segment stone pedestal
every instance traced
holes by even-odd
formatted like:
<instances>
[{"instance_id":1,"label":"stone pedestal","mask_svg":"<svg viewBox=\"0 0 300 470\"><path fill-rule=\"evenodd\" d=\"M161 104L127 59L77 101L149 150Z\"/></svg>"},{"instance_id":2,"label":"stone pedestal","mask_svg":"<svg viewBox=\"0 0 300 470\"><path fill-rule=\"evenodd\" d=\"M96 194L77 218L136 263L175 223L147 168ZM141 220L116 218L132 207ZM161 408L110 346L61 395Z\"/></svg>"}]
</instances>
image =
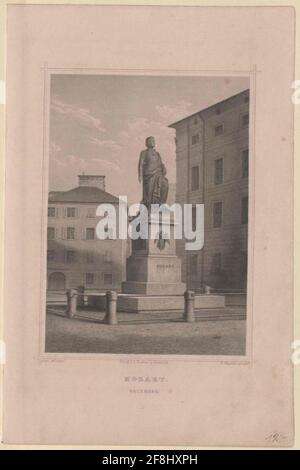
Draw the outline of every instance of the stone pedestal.
<instances>
[{"instance_id":1,"label":"stone pedestal","mask_svg":"<svg viewBox=\"0 0 300 470\"><path fill-rule=\"evenodd\" d=\"M185 303L184 295L163 295L157 296L130 294L118 294L118 305L117 307L119 312L145 313L150 312L177 312L184 313ZM213 312L217 310L225 308L225 296L221 295L215 295L195 294L194 305L195 312L209 310Z\"/></svg>"},{"instance_id":2,"label":"stone pedestal","mask_svg":"<svg viewBox=\"0 0 300 470\"><path fill-rule=\"evenodd\" d=\"M181 262L180 258L176 256L176 248L174 236L175 223L172 219L168 225L168 218L171 214L164 214L160 219L157 214L148 221L148 230L152 237L147 239L138 239L132 241L132 255L128 258L126 270L127 272L126 282L122 283L122 292L118 297L118 311L123 312L162 312L173 311L184 312L184 293L186 289L186 285L181 280ZM210 308L224 308L226 299L222 296L210 295L195 296L194 302L195 310Z\"/></svg>"},{"instance_id":3,"label":"stone pedestal","mask_svg":"<svg viewBox=\"0 0 300 470\"><path fill-rule=\"evenodd\" d=\"M176 255L176 249L174 235L174 220L171 219L170 224L168 222L169 218L172 214L167 213L159 216L158 214L154 215L148 222L149 239L138 239L132 241L132 254L127 261L126 274L127 272L126 281L122 286L122 293L119 297L118 302L118 310L125 312L181 310L182 299L186 286L181 281L181 261Z\"/></svg>"},{"instance_id":4,"label":"stone pedestal","mask_svg":"<svg viewBox=\"0 0 300 470\"><path fill-rule=\"evenodd\" d=\"M181 261L176 255L176 249L174 237L174 220L171 219L172 214L168 213L154 216L148 222L148 235L153 238L132 240L132 254L127 261L126 274L127 281L123 283L122 289L122 293L144 295L150 296L157 295L183 295L185 288L185 284L181 282ZM171 218L170 224L167 222Z\"/></svg>"}]
</instances>

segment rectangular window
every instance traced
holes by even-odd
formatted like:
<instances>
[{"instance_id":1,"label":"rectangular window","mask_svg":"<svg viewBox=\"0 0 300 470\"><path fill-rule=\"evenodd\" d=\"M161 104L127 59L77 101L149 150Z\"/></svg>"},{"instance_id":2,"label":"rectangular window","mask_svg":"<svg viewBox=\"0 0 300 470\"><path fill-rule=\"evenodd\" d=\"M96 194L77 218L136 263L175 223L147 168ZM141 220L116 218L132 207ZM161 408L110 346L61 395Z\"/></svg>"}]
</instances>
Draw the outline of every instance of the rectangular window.
<instances>
[{"instance_id":1,"label":"rectangular window","mask_svg":"<svg viewBox=\"0 0 300 470\"><path fill-rule=\"evenodd\" d=\"M95 238L95 229L93 228L86 228L86 239L89 240L94 240Z\"/></svg>"},{"instance_id":2,"label":"rectangular window","mask_svg":"<svg viewBox=\"0 0 300 470\"><path fill-rule=\"evenodd\" d=\"M249 113L245 114L242 117L242 127L247 127L249 124Z\"/></svg>"},{"instance_id":3,"label":"rectangular window","mask_svg":"<svg viewBox=\"0 0 300 470\"><path fill-rule=\"evenodd\" d=\"M219 274L222 268L222 257L221 253L216 253L212 255L211 262L211 274Z\"/></svg>"},{"instance_id":4,"label":"rectangular window","mask_svg":"<svg viewBox=\"0 0 300 470\"><path fill-rule=\"evenodd\" d=\"M199 166L193 166L191 170L191 190L194 191L199 189Z\"/></svg>"},{"instance_id":5,"label":"rectangular window","mask_svg":"<svg viewBox=\"0 0 300 470\"><path fill-rule=\"evenodd\" d=\"M75 238L75 228L73 227L67 227L67 239L70 240L74 240Z\"/></svg>"},{"instance_id":6,"label":"rectangular window","mask_svg":"<svg viewBox=\"0 0 300 470\"><path fill-rule=\"evenodd\" d=\"M70 218L75 218L76 216L76 208L72 207L68 207L67 210L67 217Z\"/></svg>"},{"instance_id":7,"label":"rectangular window","mask_svg":"<svg viewBox=\"0 0 300 470\"><path fill-rule=\"evenodd\" d=\"M76 260L76 252L73 250L68 250L66 253L66 262L70 264L74 263Z\"/></svg>"},{"instance_id":8,"label":"rectangular window","mask_svg":"<svg viewBox=\"0 0 300 470\"><path fill-rule=\"evenodd\" d=\"M87 208L87 216L88 218L92 218L95 217L95 209L93 208Z\"/></svg>"},{"instance_id":9,"label":"rectangular window","mask_svg":"<svg viewBox=\"0 0 300 470\"><path fill-rule=\"evenodd\" d=\"M55 228L53 227L48 227L47 230L47 236L48 240L52 240L55 239Z\"/></svg>"},{"instance_id":10,"label":"rectangular window","mask_svg":"<svg viewBox=\"0 0 300 470\"><path fill-rule=\"evenodd\" d=\"M213 227L216 228L221 227L222 223L222 202L215 202L213 206Z\"/></svg>"},{"instance_id":11,"label":"rectangular window","mask_svg":"<svg viewBox=\"0 0 300 470\"><path fill-rule=\"evenodd\" d=\"M94 273L86 273L86 285L93 285L95 281L95 277Z\"/></svg>"},{"instance_id":12,"label":"rectangular window","mask_svg":"<svg viewBox=\"0 0 300 470\"><path fill-rule=\"evenodd\" d=\"M47 261L49 262L54 261L55 257L55 252L52 250L47 250Z\"/></svg>"},{"instance_id":13,"label":"rectangular window","mask_svg":"<svg viewBox=\"0 0 300 470\"><path fill-rule=\"evenodd\" d=\"M224 131L224 125L222 124L218 124L220 125L215 126L214 131L214 135L217 136L222 135Z\"/></svg>"},{"instance_id":14,"label":"rectangular window","mask_svg":"<svg viewBox=\"0 0 300 470\"><path fill-rule=\"evenodd\" d=\"M215 185L222 184L223 182L223 158L219 158L215 160L214 173L214 183Z\"/></svg>"},{"instance_id":15,"label":"rectangular window","mask_svg":"<svg viewBox=\"0 0 300 470\"><path fill-rule=\"evenodd\" d=\"M55 217L56 215L56 208L54 207L48 207L48 217Z\"/></svg>"},{"instance_id":16,"label":"rectangular window","mask_svg":"<svg viewBox=\"0 0 300 470\"><path fill-rule=\"evenodd\" d=\"M93 263L94 263L94 253L89 251L89 252L86 253L86 262L90 264Z\"/></svg>"},{"instance_id":17,"label":"rectangular window","mask_svg":"<svg viewBox=\"0 0 300 470\"><path fill-rule=\"evenodd\" d=\"M249 151L248 149L244 149L242 153L242 176L243 178L247 178L248 176L249 155Z\"/></svg>"},{"instance_id":18,"label":"rectangular window","mask_svg":"<svg viewBox=\"0 0 300 470\"><path fill-rule=\"evenodd\" d=\"M248 222L248 196L246 196L242 198L241 205L241 223L243 224L247 224Z\"/></svg>"},{"instance_id":19,"label":"rectangular window","mask_svg":"<svg viewBox=\"0 0 300 470\"><path fill-rule=\"evenodd\" d=\"M104 285L108 286L112 285L112 274L110 273L104 273Z\"/></svg>"},{"instance_id":20,"label":"rectangular window","mask_svg":"<svg viewBox=\"0 0 300 470\"><path fill-rule=\"evenodd\" d=\"M192 145L198 144L200 140L199 134L194 134L196 135L192 135Z\"/></svg>"}]
</instances>

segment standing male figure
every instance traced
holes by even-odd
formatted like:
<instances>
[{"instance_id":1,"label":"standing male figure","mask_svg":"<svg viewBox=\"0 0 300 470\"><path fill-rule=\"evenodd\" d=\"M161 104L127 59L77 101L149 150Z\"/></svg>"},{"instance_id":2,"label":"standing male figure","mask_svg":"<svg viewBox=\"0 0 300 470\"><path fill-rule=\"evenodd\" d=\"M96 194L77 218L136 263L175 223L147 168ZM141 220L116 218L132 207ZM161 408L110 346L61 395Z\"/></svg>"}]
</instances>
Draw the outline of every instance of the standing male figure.
<instances>
[{"instance_id":1,"label":"standing male figure","mask_svg":"<svg viewBox=\"0 0 300 470\"><path fill-rule=\"evenodd\" d=\"M143 204L149 209L152 203L161 205L166 203L168 194L168 180L166 177L166 169L163 163L160 155L155 149L155 138L152 136L146 138L145 144L147 148L141 151L138 167L139 182L143 182L143 198L141 202Z\"/></svg>"}]
</instances>

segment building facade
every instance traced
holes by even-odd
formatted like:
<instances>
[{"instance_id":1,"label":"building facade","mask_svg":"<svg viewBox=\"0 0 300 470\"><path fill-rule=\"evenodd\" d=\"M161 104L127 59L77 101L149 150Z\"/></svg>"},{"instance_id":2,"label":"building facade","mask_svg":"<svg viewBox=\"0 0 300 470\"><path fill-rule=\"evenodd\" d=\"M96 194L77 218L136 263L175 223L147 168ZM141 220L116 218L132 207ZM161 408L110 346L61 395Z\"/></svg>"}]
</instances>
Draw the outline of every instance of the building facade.
<instances>
[{"instance_id":1,"label":"building facade","mask_svg":"<svg viewBox=\"0 0 300 470\"><path fill-rule=\"evenodd\" d=\"M118 214L119 199L105 191L105 177L101 175L79 175L79 186L68 191L53 191L49 193L48 205L47 250L47 276L48 280L47 287L49 291L60 291L81 286L88 290L95 291L104 291L108 289L121 290L121 284L125 279L126 253L126 240L112 239L109 233L107 239L101 240L96 237L96 226L100 219L96 214L96 209L100 203L109 203L115 205Z\"/></svg>"},{"instance_id":2,"label":"building facade","mask_svg":"<svg viewBox=\"0 0 300 470\"><path fill-rule=\"evenodd\" d=\"M204 248L199 251L185 251L185 240L177 240L177 251L182 260L182 275L189 288L201 291L207 285L221 290L246 289L247 282L248 201L249 133L249 89L242 92L170 125L176 132L176 160L177 172L176 201L181 204L204 204Z\"/></svg>"}]
</instances>

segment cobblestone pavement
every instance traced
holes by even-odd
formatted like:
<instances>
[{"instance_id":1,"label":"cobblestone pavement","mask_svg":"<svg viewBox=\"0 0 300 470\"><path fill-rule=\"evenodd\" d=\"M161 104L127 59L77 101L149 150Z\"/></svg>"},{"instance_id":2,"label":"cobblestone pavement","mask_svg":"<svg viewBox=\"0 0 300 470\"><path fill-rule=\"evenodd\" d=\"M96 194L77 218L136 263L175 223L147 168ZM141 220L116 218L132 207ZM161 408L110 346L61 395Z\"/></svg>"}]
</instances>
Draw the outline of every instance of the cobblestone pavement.
<instances>
[{"instance_id":1,"label":"cobblestone pavement","mask_svg":"<svg viewBox=\"0 0 300 470\"><path fill-rule=\"evenodd\" d=\"M220 355L245 355L246 320L237 319L200 321L196 313L196 323L183 322L181 313L164 312L139 314L127 313L118 313L118 324L111 326L103 323L104 312L84 311L78 312L76 316L71 319L66 317L62 309L52 309L47 313L46 326L46 352L93 353L143 354ZM243 313L241 308L230 309L229 313ZM208 310L207 315L212 314Z\"/></svg>"}]
</instances>

